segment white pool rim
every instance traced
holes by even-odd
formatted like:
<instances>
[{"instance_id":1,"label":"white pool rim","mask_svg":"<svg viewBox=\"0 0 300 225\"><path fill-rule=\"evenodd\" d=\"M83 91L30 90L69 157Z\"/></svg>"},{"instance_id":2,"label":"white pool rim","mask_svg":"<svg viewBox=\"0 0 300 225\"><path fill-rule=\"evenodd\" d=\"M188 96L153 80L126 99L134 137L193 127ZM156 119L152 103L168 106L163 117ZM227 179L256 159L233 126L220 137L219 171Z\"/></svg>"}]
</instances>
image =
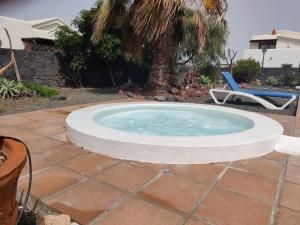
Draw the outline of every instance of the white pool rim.
<instances>
[{"instance_id":1,"label":"white pool rim","mask_svg":"<svg viewBox=\"0 0 300 225\"><path fill-rule=\"evenodd\" d=\"M154 163L179 164L196 164L211 163L240 160L257 157L272 152L283 133L283 127L275 120L259 114L231 108L209 105L187 103L170 103L140 102L134 103L119 103L103 104L89 107L74 111L67 117L66 121L69 139L78 146L96 153L120 159ZM192 108L209 109L229 113L244 117L252 121L254 125L250 129L237 133L212 136L196 136L191 137L177 136L155 136L131 133L102 126L96 123L93 118L98 113L105 109L123 107L125 109L131 106L142 106L146 107L153 106L169 106L174 107L178 106L182 107L183 105L188 108Z\"/></svg>"}]
</instances>

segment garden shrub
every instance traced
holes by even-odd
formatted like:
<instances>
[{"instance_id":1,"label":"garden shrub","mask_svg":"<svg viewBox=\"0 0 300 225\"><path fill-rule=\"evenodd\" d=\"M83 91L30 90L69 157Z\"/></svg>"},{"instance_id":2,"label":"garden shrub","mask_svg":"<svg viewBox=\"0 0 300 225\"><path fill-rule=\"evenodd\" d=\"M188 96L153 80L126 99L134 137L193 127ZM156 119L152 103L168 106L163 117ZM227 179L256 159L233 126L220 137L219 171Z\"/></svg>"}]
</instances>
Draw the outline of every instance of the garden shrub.
<instances>
[{"instance_id":1,"label":"garden shrub","mask_svg":"<svg viewBox=\"0 0 300 225\"><path fill-rule=\"evenodd\" d=\"M211 80L209 76L201 75L198 77L198 82L203 85L207 85L211 83Z\"/></svg>"},{"instance_id":2,"label":"garden shrub","mask_svg":"<svg viewBox=\"0 0 300 225\"><path fill-rule=\"evenodd\" d=\"M200 70L200 74L204 74L206 75L210 78L212 82L219 82L217 81L221 80L221 70L220 66L216 65L217 66L210 65L208 66L207 66Z\"/></svg>"},{"instance_id":3,"label":"garden shrub","mask_svg":"<svg viewBox=\"0 0 300 225\"><path fill-rule=\"evenodd\" d=\"M285 86L295 86L297 83L297 77L293 74L285 74L281 76L280 80L280 84L284 85Z\"/></svg>"},{"instance_id":4,"label":"garden shrub","mask_svg":"<svg viewBox=\"0 0 300 225\"><path fill-rule=\"evenodd\" d=\"M259 63L253 59L246 59L244 60L238 60L234 66L233 67L233 75L235 79L238 83L248 83L255 80L261 71L261 68Z\"/></svg>"},{"instance_id":5,"label":"garden shrub","mask_svg":"<svg viewBox=\"0 0 300 225\"><path fill-rule=\"evenodd\" d=\"M4 79L6 78L1 78L0 81L0 97L5 99L6 98L16 97L20 97L26 94L27 93L27 89L22 82L17 82L12 80Z\"/></svg>"},{"instance_id":6,"label":"garden shrub","mask_svg":"<svg viewBox=\"0 0 300 225\"><path fill-rule=\"evenodd\" d=\"M279 81L276 77L272 76L268 76L266 80L266 83L273 86L277 86L279 83Z\"/></svg>"},{"instance_id":7,"label":"garden shrub","mask_svg":"<svg viewBox=\"0 0 300 225\"><path fill-rule=\"evenodd\" d=\"M25 85L27 89L32 90L30 91L35 91L39 96L44 97L52 97L60 94L60 91L58 89L54 88L39 84L35 83L26 83Z\"/></svg>"}]
</instances>

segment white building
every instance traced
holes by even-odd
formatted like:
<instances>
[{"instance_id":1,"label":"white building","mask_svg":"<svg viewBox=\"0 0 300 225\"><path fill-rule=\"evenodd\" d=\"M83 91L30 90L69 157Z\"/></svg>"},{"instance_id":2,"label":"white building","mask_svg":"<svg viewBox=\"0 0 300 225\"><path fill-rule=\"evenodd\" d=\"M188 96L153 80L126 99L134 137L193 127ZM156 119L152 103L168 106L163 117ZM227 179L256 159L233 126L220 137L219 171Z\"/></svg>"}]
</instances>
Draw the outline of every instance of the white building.
<instances>
[{"instance_id":1,"label":"white building","mask_svg":"<svg viewBox=\"0 0 300 225\"><path fill-rule=\"evenodd\" d=\"M9 42L7 37L3 28L5 28L9 31L12 41L12 49L23 49L26 47L26 43L38 41L43 42L53 42L54 38L54 33L56 29L60 26L67 25L65 22L58 18L49 18L37 20L27 21L6 17L0 16L0 39L2 43L1 48L9 48Z\"/></svg>"},{"instance_id":2,"label":"white building","mask_svg":"<svg viewBox=\"0 0 300 225\"><path fill-rule=\"evenodd\" d=\"M300 68L300 32L293 32L285 30L273 30L271 34L257 35L253 36L250 42L250 49L246 49L244 53L244 59L252 58L261 63L264 68L279 68L283 67L296 68ZM267 49L265 53L265 57L263 61L263 49Z\"/></svg>"}]
</instances>

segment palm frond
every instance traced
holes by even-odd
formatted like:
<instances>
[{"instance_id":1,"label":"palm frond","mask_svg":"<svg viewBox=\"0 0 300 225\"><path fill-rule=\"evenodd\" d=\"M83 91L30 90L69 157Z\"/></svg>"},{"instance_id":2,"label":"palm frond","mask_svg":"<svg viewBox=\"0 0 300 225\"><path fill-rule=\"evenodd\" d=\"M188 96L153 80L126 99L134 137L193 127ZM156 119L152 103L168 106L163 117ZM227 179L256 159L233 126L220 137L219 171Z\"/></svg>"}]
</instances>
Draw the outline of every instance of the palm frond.
<instances>
[{"instance_id":1,"label":"palm frond","mask_svg":"<svg viewBox=\"0 0 300 225\"><path fill-rule=\"evenodd\" d=\"M144 39L156 40L169 29L172 25L175 16L178 11L185 8L185 0L144 0L143 2L142 0L133 14L133 18L132 19L131 24L136 35L137 35Z\"/></svg>"},{"instance_id":2,"label":"palm frond","mask_svg":"<svg viewBox=\"0 0 300 225\"><path fill-rule=\"evenodd\" d=\"M225 14L228 8L228 5L227 0L187 0L190 7L194 9L195 11L193 18L193 23L197 29L198 49L200 53L205 45L205 41L206 27L205 21L207 17L213 17L217 20L222 22L226 28L227 24L225 18Z\"/></svg>"},{"instance_id":3,"label":"palm frond","mask_svg":"<svg viewBox=\"0 0 300 225\"><path fill-rule=\"evenodd\" d=\"M103 31L106 26L107 25L109 16L113 7L116 2L116 0L103 0L98 13L96 17L94 27L93 34L91 38L91 39L93 42L94 43L98 43L103 33Z\"/></svg>"},{"instance_id":4,"label":"palm frond","mask_svg":"<svg viewBox=\"0 0 300 225\"><path fill-rule=\"evenodd\" d=\"M197 28L197 32L198 48L199 54L202 51L205 45L206 31L205 17L204 16L200 11L195 11L193 18L193 22Z\"/></svg>"}]
</instances>

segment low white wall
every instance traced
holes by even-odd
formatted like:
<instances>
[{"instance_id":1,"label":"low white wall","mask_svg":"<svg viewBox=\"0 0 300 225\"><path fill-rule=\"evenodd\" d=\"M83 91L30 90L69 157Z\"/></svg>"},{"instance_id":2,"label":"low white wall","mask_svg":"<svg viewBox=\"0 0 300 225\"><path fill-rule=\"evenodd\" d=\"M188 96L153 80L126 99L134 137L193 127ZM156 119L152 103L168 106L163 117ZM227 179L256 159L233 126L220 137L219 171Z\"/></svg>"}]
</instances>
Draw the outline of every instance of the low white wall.
<instances>
[{"instance_id":1,"label":"low white wall","mask_svg":"<svg viewBox=\"0 0 300 225\"><path fill-rule=\"evenodd\" d=\"M283 63L284 64L292 64L294 69L295 68L299 68L300 62L300 48L298 49L270 49L266 52L265 56L264 67L267 68L281 68ZM260 63L262 63L263 55L262 50L260 49L246 49L244 52L244 59L252 58L259 62Z\"/></svg>"}]
</instances>

